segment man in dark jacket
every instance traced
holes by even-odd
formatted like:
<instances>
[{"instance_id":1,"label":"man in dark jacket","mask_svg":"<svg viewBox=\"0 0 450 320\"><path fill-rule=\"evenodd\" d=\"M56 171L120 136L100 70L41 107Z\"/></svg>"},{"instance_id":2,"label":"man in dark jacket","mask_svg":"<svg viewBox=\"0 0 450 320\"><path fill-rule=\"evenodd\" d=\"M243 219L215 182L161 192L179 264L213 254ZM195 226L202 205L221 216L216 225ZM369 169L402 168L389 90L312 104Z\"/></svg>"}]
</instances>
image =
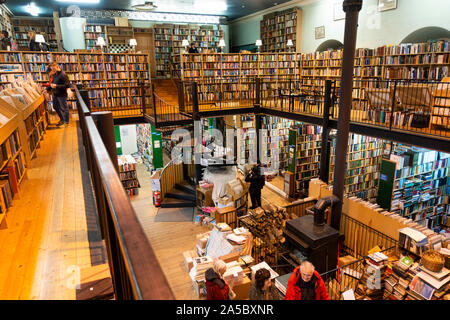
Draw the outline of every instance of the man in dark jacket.
<instances>
[{"instance_id":1,"label":"man in dark jacket","mask_svg":"<svg viewBox=\"0 0 450 320\"><path fill-rule=\"evenodd\" d=\"M221 260L215 260L213 268L209 268L205 273L205 283L207 295L207 300L229 300L230 289L228 285L221 277L226 270L226 264Z\"/></svg>"},{"instance_id":2,"label":"man in dark jacket","mask_svg":"<svg viewBox=\"0 0 450 320\"><path fill-rule=\"evenodd\" d=\"M68 126L70 117L69 110L67 102L67 89L70 88L70 82L67 76L64 71L62 71L57 62L50 63L50 69L53 73L52 82L49 87L45 88L53 93L53 107L59 116L60 120L57 126L63 125L64 127Z\"/></svg>"},{"instance_id":3,"label":"man in dark jacket","mask_svg":"<svg viewBox=\"0 0 450 320\"><path fill-rule=\"evenodd\" d=\"M285 300L329 300L329 298L326 287L323 280L310 262L304 261L301 265L294 269L294 271L290 278L289 277L285 298Z\"/></svg>"},{"instance_id":4,"label":"man in dark jacket","mask_svg":"<svg viewBox=\"0 0 450 320\"><path fill-rule=\"evenodd\" d=\"M4 30L0 32L0 49L3 50L8 50L8 47L11 48L11 42L9 38L8 37L8 32Z\"/></svg>"},{"instance_id":5,"label":"man in dark jacket","mask_svg":"<svg viewBox=\"0 0 450 320\"><path fill-rule=\"evenodd\" d=\"M258 164L252 168L252 169L249 173L245 178L245 181L250 183L249 191L252 204L252 207L249 209L254 209L261 206L261 191L265 183L265 178L261 173L261 169L259 161Z\"/></svg>"}]
</instances>

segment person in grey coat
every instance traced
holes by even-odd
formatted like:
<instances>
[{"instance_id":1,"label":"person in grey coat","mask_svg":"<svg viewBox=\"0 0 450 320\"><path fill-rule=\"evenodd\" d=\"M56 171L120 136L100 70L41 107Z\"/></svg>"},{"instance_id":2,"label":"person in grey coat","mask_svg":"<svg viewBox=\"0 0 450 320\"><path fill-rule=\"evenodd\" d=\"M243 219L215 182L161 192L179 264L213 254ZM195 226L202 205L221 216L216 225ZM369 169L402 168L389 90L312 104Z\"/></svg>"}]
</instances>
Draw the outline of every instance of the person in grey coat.
<instances>
[{"instance_id":1,"label":"person in grey coat","mask_svg":"<svg viewBox=\"0 0 450 320\"><path fill-rule=\"evenodd\" d=\"M249 294L249 300L280 300L280 297L278 291L272 283L270 273L267 269L263 268L257 270L255 274L255 278L250 289Z\"/></svg>"}]
</instances>

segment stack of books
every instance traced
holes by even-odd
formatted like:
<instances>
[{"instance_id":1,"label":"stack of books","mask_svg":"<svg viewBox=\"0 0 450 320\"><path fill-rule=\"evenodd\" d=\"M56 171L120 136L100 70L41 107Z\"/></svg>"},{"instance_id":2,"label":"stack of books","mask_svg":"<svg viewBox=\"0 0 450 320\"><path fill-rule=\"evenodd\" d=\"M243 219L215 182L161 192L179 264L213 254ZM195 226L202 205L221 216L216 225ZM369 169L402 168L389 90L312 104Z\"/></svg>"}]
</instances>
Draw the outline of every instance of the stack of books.
<instances>
[{"instance_id":1,"label":"stack of books","mask_svg":"<svg viewBox=\"0 0 450 320\"><path fill-rule=\"evenodd\" d=\"M376 252L368 255L368 259L366 259L368 266L372 267L377 270L381 271L385 271L384 270L388 263L388 257L382 253L380 252Z\"/></svg>"}]
</instances>

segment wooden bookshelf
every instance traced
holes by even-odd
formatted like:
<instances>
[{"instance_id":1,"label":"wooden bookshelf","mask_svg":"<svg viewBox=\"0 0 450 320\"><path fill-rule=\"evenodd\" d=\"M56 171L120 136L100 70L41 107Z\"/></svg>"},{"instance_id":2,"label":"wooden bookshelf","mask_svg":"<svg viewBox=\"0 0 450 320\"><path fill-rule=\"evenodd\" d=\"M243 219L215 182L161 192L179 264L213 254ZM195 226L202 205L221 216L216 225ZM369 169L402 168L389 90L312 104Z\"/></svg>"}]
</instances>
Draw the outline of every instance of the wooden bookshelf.
<instances>
[{"instance_id":1,"label":"wooden bookshelf","mask_svg":"<svg viewBox=\"0 0 450 320\"><path fill-rule=\"evenodd\" d=\"M437 85L436 89L432 91L433 99L433 104L431 114L431 118L430 125L431 129L444 129L450 127L450 78L446 77L442 82Z\"/></svg>"},{"instance_id":2,"label":"wooden bookshelf","mask_svg":"<svg viewBox=\"0 0 450 320\"><path fill-rule=\"evenodd\" d=\"M376 201L380 171L380 167L383 144L383 140L375 138L352 133L349 137L347 159L347 168L345 176L344 191L347 196L354 196L372 202ZM329 179L329 183L332 184L334 180L334 173L336 149L336 133L334 129L331 134L332 138L330 157Z\"/></svg>"},{"instance_id":3,"label":"wooden bookshelf","mask_svg":"<svg viewBox=\"0 0 450 320\"><path fill-rule=\"evenodd\" d=\"M136 164L136 160L130 155L122 155L118 157L119 177L125 190L129 196L137 195L139 191L140 185L137 177Z\"/></svg>"},{"instance_id":4,"label":"wooden bookshelf","mask_svg":"<svg viewBox=\"0 0 450 320\"><path fill-rule=\"evenodd\" d=\"M426 149L394 144L393 153L389 159L396 162L396 167L394 181L394 187L392 196L391 211L417 222L422 225L432 228L446 220L450 213L450 208L449 201L450 193L449 189L450 185L449 177L450 169L450 154Z\"/></svg>"},{"instance_id":5,"label":"wooden bookshelf","mask_svg":"<svg viewBox=\"0 0 450 320\"><path fill-rule=\"evenodd\" d=\"M129 40L133 38L134 36L133 27L117 26L105 26L105 32L108 46L111 45L127 45L129 44Z\"/></svg>"},{"instance_id":6,"label":"wooden bookshelf","mask_svg":"<svg viewBox=\"0 0 450 320\"><path fill-rule=\"evenodd\" d=\"M9 36L9 37L13 42L15 39L14 30L12 22L12 15L9 14L10 11L6 9L4 5L2 3L0 6L0 26L1 30L4 30L8 32Z\"/></svg>"},{"instance_id":7,"label":"wooden bookshelf","mask_svg":"<svg viewBox=\"0 0 450 320\"><path fill-rule=\"evenodd\" d=\"M210 51L215 52L221 38L223 38L223 30L219 29L215 29L211 26L186 25L172 24L158 24L154 26L154 41L156 65L156 71L157 77L165 77L170 76L170 65L173 61L176 70L181 70L181 61L180 54L185 50L182 46L182 40L187 39L190 43L194 42L198 43L198 50L204 52Z\"/></svg>"},{"instance_id":8,"label":"wooden bookshelf","mask_svg":"<svg viewBox=\"0 0 450 320\"><path fill-rule=\"evenodd\" d=\"M108 40L106 36L106 26L104 25L90 24L86 24L84 28L85 46L87 50L99 50L102 48L98 45L97 44L97 40L99 36L104 37L106 44Z\"/></svg>"},{"instance_id":9,"label":"wooden bookshelf","mask_svg":"<svg viewBox=\"0 0 450 320\"><path fill-rule=\"evenodd\" d=\"M67 74L72 83L82 83L89 91L91 108L99 110L112 107L123 108L142 103L139 81L150 83L150 63L148 54L121 53L117 54L99 53L72 53L50 52L45 53L24 51L18 52L0 51L0 87L5 88L11 87L15 80L31 77L36 82L41 84L49 81L46 70L49 62L54 61L60 63L61 67ZM76 106L76 98L68 101L73 110ZM150 104L150 96L148 92L144 94L146 104Z\"/></svg>"},{"instance_id":10,"label":"wooden bookshelf","mask_svg":"<svg viewBox=\"0 0 450 320\"><path fill-rule=\"evenodd\" d=\"M27 17L15 17L12 19L14 27L15 39L17 41L19 50L30 50L28 45L29 41L27 33L31 30L35 31L38 34L42 34L46 41L49 46L49 51L57 51L58 48L56 35L53 18L47 18L41 17L37 18Z\"/></svg>"},{"instance_id":11,"label":"wooden bookshelf","mask_svg":"<svg viewBox=\"0 0 450 320\"><path fill-rule=\"evenodd\" d=\"M289 129L295 122L287 119L269 116L262 116L262 129L268 130L263 132L263 141L264 143L262 147L264 156L262 161L263 163L272 162L273 167L278 167L280 172L286 171L288 167L289 137ZM279 149L278 160L273 153L275 149ZM267 162L264 158L266 156Z\"/></svg>"},{"instance_id":12,"label":"wooden bookshelf","mask_svg":"<svg viewBox=\"0 0 450 320\"><path fill-rule=\"evenodd\" d=\"M261 52L287 52L289 51L300 52L301 38L302 14L302 10L299 8L291 8L286 10L272 13L265 15L260 23L260 31L262 43ZM292 40L293 44L292 48L287 48L287 43L288 39Z\"/></svg>"}]
</instances>

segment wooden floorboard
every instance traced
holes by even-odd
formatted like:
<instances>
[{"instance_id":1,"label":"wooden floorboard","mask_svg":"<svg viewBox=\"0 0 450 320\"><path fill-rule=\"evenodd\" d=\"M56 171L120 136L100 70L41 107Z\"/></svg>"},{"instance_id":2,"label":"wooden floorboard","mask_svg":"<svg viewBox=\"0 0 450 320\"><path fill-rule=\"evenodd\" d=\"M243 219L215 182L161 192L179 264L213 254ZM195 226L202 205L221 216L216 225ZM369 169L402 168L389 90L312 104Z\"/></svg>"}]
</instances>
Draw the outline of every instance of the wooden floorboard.
<instances>
[{"instance_id":1,"label":"wooden floorboard","mask_svg":"<svg viewBox=\"0 0 450 320\"><path fill-rule=\"evenodd\" d=\"M198 299L192 286L192 282L185 268L182 257L182 252L195 249L196 241L196 235L208 231L208 227L196 225L194 222L153 222L158 209L153 206L150 174L145 168L144 164L137 164L137 171L138 177L141 187L139 190L139 195L131 197L131 201L139 219L168 281L170 286L174 293L176 300L181 299L194 300ZM281 206L289 203L268 188L264 188L262 192L262 203L275 203Z\"/></svg>"},{"instance_id":2,"label":"wooden floorboard","mask_svg":"<svg viewBox=\"0 0 450 320\"><path fill-rule=\"evenodd\" d=\"M2 259L0 266L0 299L75 299L78 270L91 267L91 262L87 232L84 196L77 139L76 116L72 115L71 125L66 128L50 126L43 139L35 157L27 169L27 174L20 186L20 193L16 195L7 216L7 229L0 230L0 255Z\"/></svg>"}]
</instances>

